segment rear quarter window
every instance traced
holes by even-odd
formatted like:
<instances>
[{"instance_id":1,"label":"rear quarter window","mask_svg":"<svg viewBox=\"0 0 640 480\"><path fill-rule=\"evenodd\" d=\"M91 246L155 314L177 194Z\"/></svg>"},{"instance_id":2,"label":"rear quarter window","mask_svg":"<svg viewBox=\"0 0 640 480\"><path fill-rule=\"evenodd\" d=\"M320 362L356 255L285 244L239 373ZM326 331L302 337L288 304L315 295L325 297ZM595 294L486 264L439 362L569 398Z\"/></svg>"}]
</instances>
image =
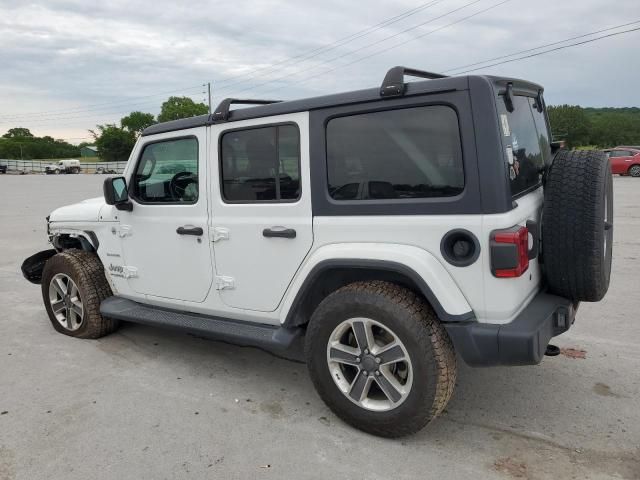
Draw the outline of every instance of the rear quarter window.
<instances>
[{"instance_id":1,"label":"rear quarter window","mask_svg":"<svg viewBox=\"0 0 640 480\"><path fill-rule=\"evenodd\" d=\"M457 113L449 106L435 105L353 115L334 118L328 121L326 132L328 190L333 200L386 200L456 196L464 190L464 173Z\"/></svg>"},{"instance_id":2,"label":"rear quarter window","mask_svg":"<svg viewBox=\"0 0 640 480\"><path fill-rule=\"evenodd\" d=\"M511 193L514 197L522 195L540 185L541 173L544 167L551 159L550 141L544 113L536 110L536 99L525 96L513 96L513 112L507 111L503 101L499 98L498 106L501 127L504 140L506 160L506 171L509 178Z\"/></svg>"}]
</instances>

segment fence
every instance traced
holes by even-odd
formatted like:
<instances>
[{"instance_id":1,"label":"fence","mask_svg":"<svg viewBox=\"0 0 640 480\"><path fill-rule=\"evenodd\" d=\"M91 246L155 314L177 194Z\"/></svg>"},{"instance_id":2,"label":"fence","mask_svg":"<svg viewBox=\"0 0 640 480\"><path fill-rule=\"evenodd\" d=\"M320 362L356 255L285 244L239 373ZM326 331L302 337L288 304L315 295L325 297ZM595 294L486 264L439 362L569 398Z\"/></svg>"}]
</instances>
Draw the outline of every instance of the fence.
<instances>
[{"instance_id":1,"label":"fence","mask_svg":"<svg viewBox=\"0 0 640 480\"><path fill-rule=\"evenodd\" d=\"M56 165L58 161L56 160L0 160L3 164L7 164L7 171L11 172L11 171L23 173L45 173L45 165ZM102 169L103 172L116 173L122 173L127 163L128 162L88 162L86 163L80 163L81 173L95 174L97 169Z\"/></svg>"}]
</instances>

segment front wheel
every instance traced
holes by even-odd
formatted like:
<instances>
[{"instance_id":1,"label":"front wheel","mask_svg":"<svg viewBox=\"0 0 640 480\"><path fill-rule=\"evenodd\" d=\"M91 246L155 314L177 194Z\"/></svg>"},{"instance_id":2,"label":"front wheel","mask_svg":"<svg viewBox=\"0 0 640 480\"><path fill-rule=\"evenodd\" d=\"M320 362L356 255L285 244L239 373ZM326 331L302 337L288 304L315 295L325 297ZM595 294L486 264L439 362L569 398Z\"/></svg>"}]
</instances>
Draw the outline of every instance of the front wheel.
<instances>
[{"instance_id":1,"label":"front wheel","mask_svg":"<svg viewBox=\"0 0 640 480\"><path fill-rule=\"evenodd\" d=\"M306 357L311 378L320 396L336 415L355 427L373 434L386 437L398 437L417 432L441 413L452 395L456 376L456 362L453 346L446 332L427 303L408 289L384 281L355 282L334 292L324 299L313 314L306 333Z\"/></svg>"},{"instance_id":2,"label":"front wheel","mask_svg":"<svg viewBox=\"0 0 640 480\"><path fill-rule=\"evenodd\" d=\"M43 270L41 283L43 300L51 322L55 330L66 335L81 338L99 338L112 332L118 327L118 321L102 317L100 313L100 302L113 294L105 276L102 264L95 254L79 250L72 249L55 255L47 261Z\"/></svg>"}]
</instances>

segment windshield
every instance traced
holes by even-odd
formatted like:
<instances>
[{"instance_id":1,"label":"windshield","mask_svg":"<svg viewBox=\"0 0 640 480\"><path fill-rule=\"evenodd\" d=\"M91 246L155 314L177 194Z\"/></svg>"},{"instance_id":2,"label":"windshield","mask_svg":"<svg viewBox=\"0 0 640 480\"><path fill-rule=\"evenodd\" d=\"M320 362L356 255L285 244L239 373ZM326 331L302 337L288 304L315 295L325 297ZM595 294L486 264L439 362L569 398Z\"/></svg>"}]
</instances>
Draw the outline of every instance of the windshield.
<instances>
[{"instance_id":1,"label":"windshield","mask_svg":"<svg viewBox=\"0 0 640 480\"><path fill-rule=\"evenodd\" d=\"M507 161L506 168L510 183L512 196L518 196L539 186L542 169L551 159L550 141L544 111L540 112L536 109L537 102L535 98L524 96L513 96L513 112L508 112L501 97L498 103L498 108Z\"/></svg>"}]
</instances>

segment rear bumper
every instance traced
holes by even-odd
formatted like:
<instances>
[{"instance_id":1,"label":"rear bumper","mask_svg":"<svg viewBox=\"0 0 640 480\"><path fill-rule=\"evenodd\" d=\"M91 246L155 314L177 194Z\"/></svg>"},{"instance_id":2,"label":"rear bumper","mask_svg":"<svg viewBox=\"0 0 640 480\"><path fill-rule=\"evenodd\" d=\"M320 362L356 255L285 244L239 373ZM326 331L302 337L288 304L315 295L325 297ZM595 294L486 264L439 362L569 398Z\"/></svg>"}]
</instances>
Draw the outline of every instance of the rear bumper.
<instances>
[{"instance_id":1,"label":"rear bumper","mask_svg":"<svg viewBox=\"0 0 640 480\"><path fill-rule=\"evenodd\" d=\"M456 350L467 364L471 366L524 365L532 365L540 363L551 338L567 331L573 323L578 305L565 298L540 292L512 322L500 325L473 322L463 323L448 323L444 325L454 344Z\"/></svg>"}]
</instances>

